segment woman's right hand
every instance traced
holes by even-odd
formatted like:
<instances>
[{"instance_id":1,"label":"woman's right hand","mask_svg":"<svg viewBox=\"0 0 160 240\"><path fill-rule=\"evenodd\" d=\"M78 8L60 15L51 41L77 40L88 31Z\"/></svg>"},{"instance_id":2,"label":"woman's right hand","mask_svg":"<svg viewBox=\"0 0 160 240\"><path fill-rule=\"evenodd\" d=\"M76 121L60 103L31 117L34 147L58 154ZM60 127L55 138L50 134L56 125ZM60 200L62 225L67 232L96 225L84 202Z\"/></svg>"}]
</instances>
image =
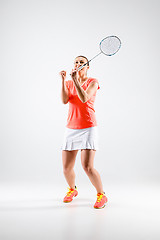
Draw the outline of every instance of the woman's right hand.
<instances>
[{"instance_id":1,"label":"woman's right hand","mask_svg":"<svg viewBox=\"0 0 160 240\"><path fill-rule=\"evenodd\" d=\"M59 74L61 75L63 81L64 80L66 79L66 71L61 71Z\"/></svg>"}]
</instances>

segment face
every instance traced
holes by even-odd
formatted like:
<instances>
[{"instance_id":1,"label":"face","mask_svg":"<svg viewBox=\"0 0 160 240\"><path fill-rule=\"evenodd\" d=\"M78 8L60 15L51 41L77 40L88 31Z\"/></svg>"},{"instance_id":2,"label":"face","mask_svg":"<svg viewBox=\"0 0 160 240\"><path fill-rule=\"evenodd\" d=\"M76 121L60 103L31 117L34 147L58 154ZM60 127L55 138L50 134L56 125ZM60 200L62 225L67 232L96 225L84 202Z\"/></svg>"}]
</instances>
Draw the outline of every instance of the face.
<instances>
[{"instance_id":1,"label":"face","mask_svg":"<svg viewBox=\"0 0 160 240\"><path fill-rule=\"evenodd\" d=\"M74 62L74 66L75 68L78 67L82 66L83 64L87 63L87 60L85 58L81 57L77 57ZM83 70L82 68L79 72L79 74L83 74L83 75L87 73L87 71L89 68L88 64L87 66L86 64L83 68Z\"/></svg>"}]
</instances>

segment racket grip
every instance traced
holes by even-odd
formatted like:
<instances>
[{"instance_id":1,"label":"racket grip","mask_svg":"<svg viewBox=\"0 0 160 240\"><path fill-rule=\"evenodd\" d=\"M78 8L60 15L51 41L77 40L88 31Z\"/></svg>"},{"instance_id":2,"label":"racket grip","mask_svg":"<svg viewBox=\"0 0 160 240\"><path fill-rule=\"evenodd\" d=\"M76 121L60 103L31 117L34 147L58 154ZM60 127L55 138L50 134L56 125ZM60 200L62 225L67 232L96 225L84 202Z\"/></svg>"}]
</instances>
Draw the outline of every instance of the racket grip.
<instances>
[{"instance_id":1,"label":"racket grip","mask_svg":"<svg viewBox=\"0 0 160 240\"><path fill-rule=\"evenodd\" d=\"M83 70L83 68L88 62L84 64L77 69L77 71L80 71L82 68ZM70 75L71 75L71 74L70 73Z\"/></svg>"}]
</instances>

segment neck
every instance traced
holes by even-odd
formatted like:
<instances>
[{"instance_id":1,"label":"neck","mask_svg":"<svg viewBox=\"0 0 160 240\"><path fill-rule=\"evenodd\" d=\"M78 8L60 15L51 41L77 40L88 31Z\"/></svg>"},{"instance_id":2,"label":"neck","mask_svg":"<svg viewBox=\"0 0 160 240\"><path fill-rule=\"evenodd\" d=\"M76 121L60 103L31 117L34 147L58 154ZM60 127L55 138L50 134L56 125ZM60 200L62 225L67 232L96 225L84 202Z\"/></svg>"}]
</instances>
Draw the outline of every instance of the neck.
<instances>
[{"instance_id":1,"label":"neck","mask_svg":"<svg viewBox=\"0 0 160 240\"><path fill-rule=\"evenodd\" d=\"M81 75L83 76L79 76L78 79L79 82L83 82L87 80L88 79L87 75Z\"/></svg>"}]
</instances>

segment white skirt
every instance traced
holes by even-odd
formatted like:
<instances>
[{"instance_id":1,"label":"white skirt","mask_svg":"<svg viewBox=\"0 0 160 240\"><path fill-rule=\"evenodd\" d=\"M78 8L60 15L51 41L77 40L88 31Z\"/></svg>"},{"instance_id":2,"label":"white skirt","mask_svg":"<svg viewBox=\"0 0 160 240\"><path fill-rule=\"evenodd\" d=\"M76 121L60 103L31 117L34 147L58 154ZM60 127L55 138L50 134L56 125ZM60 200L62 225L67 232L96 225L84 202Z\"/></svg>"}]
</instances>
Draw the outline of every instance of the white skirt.
<instances>
[{"instance_id":1,"label":"white skirt","mask_svg":"<svg viewBox=\"0 0 160 240\"><path fill-rule=\"evenodd\" d=\"M62 142L61 150L69 150L69 151L73 150L88 149L99 150L98 143L98 131L97 126L93 126L95 127L91 127L82 129L71 129L66 127L64 135L63 144Z\"/></svg>"}]
</instances>

